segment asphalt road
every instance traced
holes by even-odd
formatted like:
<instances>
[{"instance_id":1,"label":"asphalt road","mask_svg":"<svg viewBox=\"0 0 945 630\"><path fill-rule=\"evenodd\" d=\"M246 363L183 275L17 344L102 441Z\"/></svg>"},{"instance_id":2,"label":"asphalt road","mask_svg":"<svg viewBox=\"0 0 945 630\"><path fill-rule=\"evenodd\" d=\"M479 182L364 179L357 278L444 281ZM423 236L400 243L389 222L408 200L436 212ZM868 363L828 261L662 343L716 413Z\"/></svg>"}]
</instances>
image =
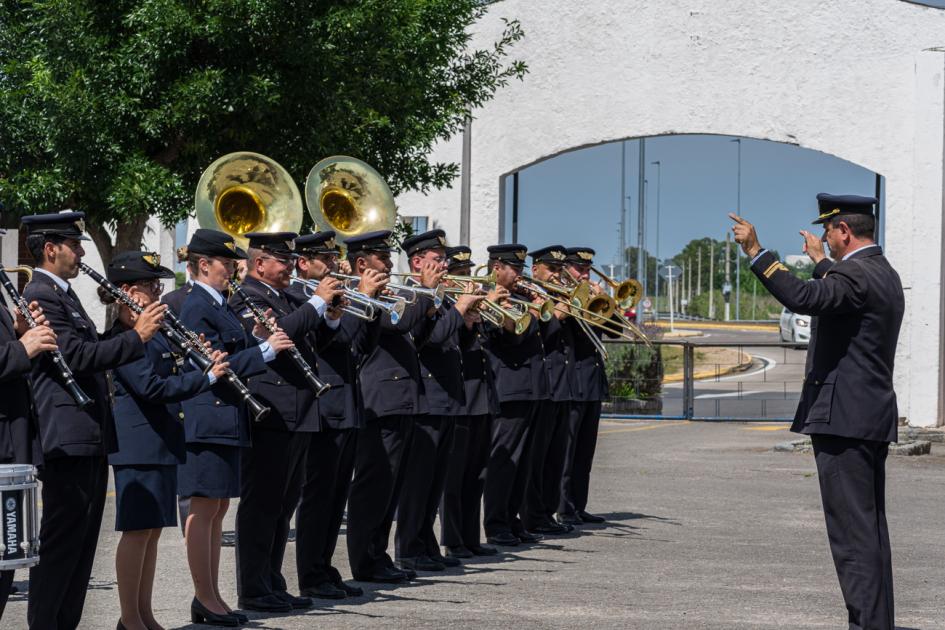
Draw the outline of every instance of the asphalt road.
<instances>
[{"instance_id":1,"label":"asphalt road","mask_svg":"<svg viewBox=\"0 0 945 630\"><path fill-rule=\"evenodd\" d=\"M367 596L339 604L325 604L303 614L270 616L252 614L251 628L412 629L541 629L754 630L846 627L845 612L828 549L812 456L770 451L772 445L791 436L782 425L657 422L609 422L602 425L590 509L609 518L605 526L585 527L578 536L551 540L529 548L509 548L502 556L439 574L427 574L413 584L397 588L368 586ZM942 492L945 482L945 451L937 444L930 457L891 457L888 468L889 510L897 599L897 619L901 630L938 630L945 627L945 602L940 593L945 580ZM192 591L179 532L167 528L161 542L154 608L168 629L199 628L188 623L188 607ZM111 529L115 508L110 498L81 628L112 629L118 618L113 566L117 536ZM26 601L21 593L13 598L0 625L4 630L24 628ZM235 604L233 549L223 550L222 592ZM294 589L294 544L288 545L286 576ZM349 576L342 537L336 564ZM25 573L18 573L18 587L26 589ZM235 510L231 508L227 524L231 529Z\"/></svg>"}]
</instances>

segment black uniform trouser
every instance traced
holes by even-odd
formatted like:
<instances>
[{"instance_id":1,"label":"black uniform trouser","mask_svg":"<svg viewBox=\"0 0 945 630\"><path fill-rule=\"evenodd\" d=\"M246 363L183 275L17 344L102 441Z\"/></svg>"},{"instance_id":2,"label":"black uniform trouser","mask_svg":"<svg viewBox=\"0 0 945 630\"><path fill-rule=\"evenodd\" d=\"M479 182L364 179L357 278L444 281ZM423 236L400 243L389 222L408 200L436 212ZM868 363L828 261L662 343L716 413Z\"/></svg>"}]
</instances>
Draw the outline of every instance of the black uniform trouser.
<instances>
[{"instance_id":1,"label":"black uniform trouser","mask_svg":"<svg viewBox=\"0 0 945 630\"><path fill-rule=\"evenodd\" d=\"M894 599L891 554L885 510L885 464L888 452L888 443L825 435L811 435L813 444L829 542L848 614L849 628L853 630L894 630Z\"/></svg>"},{"instance_id":2,"label":"black uniform trouser","mask_svg":"<svg viewBox=\"0 0 945 630\"><path fill-rule=\"evenodd\" d=\"M286 591L287 586L281 571L291 520L299 501L305 453L311 440L312 433L258 429L253 431L252 438L253 446L241 450L241 494L236 517L237 594L242 598L261 597L274 592Z\"/></svg>"},{"instance_id":3,"label":"black uniform trouser","mask_svg":"<svg viewBox=\"0 0 945 630\"><path fill-rule=\"evenodd\" d=\"M522 516L523 523L527 529L537 528L548 523L553 517L559 503L562 472L568 447L568 426L571 403L567 401L561 402L546 400L541 403L538 414L531 428L533 436L528 461L528 474Z\"/></svg>"},{"instance_id":4,"label":"black uniform trouser","mask_svg":"<svg viewBox=\"0 0 945 630\"><path fill-rule=\"evenodd\" d=\"M448 547L464 546L472 548L480 546L480 528L481 506L487 463L491 446L492 417L487 415L457 417L448 463L443 495L440 507L441 543Z\"/></svg>"},{"instance_id":5,"label":"black uniform trouser","mask_svg":"<svg viewBox=\"0 0 945 630\"><path fill-rule=\"evenodd\" d=\"M12 586L14 574L13 569L8 571L0 571L0 621L2 621L3 614Z\"/></svg>"},{"instance_id":6,"label":"black uniform trouser","mask_svg":"<svg viewBox=\"0 0 945 630\"><path fill-rule=\"evenodd\" d=\"M416 417L409 447L410 456L404 463L404 481L397 508L397 528L395 536L395 554L398 559L415 558L426 555L439 555L440 551L434 530L435 517L443 492L456 417L440 415L426 415Z\"/></svg>"},{"instance_id":7,"label":"black uniform trouser","mask_svg":"<svg viewBox=\"0 0 945 630\"><path fill-rule=\"evenodd\" d=\"M39 476L42 483L43 512L40 528L40 563L30 569L28 616L29 627L33 630L74 630L80 622L99 535L105 501L108 476L107 459L102 456L66 456L47 460Z\"/></svg>"},{"instance_id":8,"label":"black uniform trouser","mask_svg":"<svg viewBox=\"0 0 945 630\"><path fill-rule=\"evenodd\" d=\"M601 409L601 401L571 402L568 423L568 442L560 485L561 490L558 508L559 514L573 516L586 509L589 493L590 477L597 441Z\"/></svg>"},{"instance_id":9,"label":"black uniform trouser","mask_svg":"<svg viewBox=\"0 0 945 630\"><path fill-rule=\"evenodd\" d=\"M415 417L411 415L394 415L370 420L366 426L358 431L355 468L348 504L347 534L346 538L350 565L355 579L366 578L383 568L392 567L394 563L387 553L391 527L398 502L403 480L403 461L408 457L410 438Z\"/></svg>"},{"instance_id":10,"label":"black uniform trouser","mask_svg":"<svg viewBox=\"0 0 945 630\"><path fill-rule=\"evenodd\" d=\"M296 523L296 560L300 589L313 588L325 582L341 582L341 575L332 563L351 483L355 462L357 439L357 430L353 428L345 429L325 428L320 432L313 434L305 462L305 478Z\"/></svg>"},{"instance_id":11,"label":"black uniform trouser","mask_svg":"<svg viewBox=\"0 0 945 630\"><path fill-rule=\"evenodd\" d=\"M530 428L540 403L536 401L509 401L500 404L500 413L493 419L491 445L484 490L484 526L487 537L495 536L501 533L513 533L522 529L518 514L522 506L526 481Z\"/></svg>"}]
</instances>

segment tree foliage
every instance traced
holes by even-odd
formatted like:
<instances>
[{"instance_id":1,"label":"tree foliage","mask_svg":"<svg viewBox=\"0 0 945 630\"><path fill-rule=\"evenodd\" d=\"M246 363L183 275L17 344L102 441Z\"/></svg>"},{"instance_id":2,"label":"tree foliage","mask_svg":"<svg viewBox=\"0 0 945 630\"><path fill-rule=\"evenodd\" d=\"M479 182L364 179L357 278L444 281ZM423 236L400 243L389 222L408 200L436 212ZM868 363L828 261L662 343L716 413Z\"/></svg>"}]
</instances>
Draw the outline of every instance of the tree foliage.
<instances>
[{"instance_id":1,"label":"tree foliage","mask_svg":"<svg viewBox=\"0 0 945 630\"><path fill-rule=\"evenodd\" d=\"M191 212L193 189L202 170L215 158L232 151L251 150L268 155L286 167L299 184L319 158L340 153L356 156L375 166L395 191L448 186L458 173L458 164L428 161L434 143L459 132L470 114L510 81L524 77L526 65L508 58L510 48L524 35L517 21L508 22L500 38L484 49L470 48L470 29L487 10L479 0L137 0L0 0L0 201L16 215L70 208L86 211L90 231L106 261L114 247L138 247L147 217L157 216L170 227ZM105 227L118 234L114 243Z\"/></svg>"}]
</instances>

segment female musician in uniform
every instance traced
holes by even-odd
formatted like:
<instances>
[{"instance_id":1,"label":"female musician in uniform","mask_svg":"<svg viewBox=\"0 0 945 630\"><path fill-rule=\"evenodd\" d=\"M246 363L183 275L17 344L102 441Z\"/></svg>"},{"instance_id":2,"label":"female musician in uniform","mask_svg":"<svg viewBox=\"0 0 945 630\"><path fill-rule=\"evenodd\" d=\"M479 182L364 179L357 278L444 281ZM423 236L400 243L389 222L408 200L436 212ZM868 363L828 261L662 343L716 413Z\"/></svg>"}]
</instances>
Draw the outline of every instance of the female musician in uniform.
<instances>
[{"instance_id":1,"label":"female musician in uniform","mask_svg":"<svg viewBox=\"0 0 945 630\"><path fill-rule=\"evenodd\" d=\"M214 351L213 358L216 363L208 374L184 365L180 355L163 334L158 334L145 344L146 356L112 370L113 403L118 451L109 455L109 462L113 467L116 490L116 530L122 532L116 555L116 571L121 612L118 628L130 630L157 630L162 628L154 618L151 601L159 538L163 528L176 526L177 464L184 461L184 434L180 402L208 389L215 380L222 377L227 366L224 352ZM171 270L161 266L158 255L133 251L117 254L107 268L106 276L143 307L159 300L163 288L162 279L175 277ZM108 337L132 329L137 316L129 307L121 305ZM114 300L105 292L101 300L107 304Z\"/></svg>"},{"instance_id":2,"label":"female musician in uniform","mask_svg":"<svg viewBox=\"0 0 945 630\"><path fill-rule=\"evenodd\" d=\"M248 413L241 398L223 383L219 383L183 403L186 447L186 460L178 469L179 493L181 497L190 497L190 510L185 527L187 554L196 594L191 606L192 622L234 626L246 619L231 612L219 592L218 578L223 519L228 508L230 498L239 496L240 449L250 446ZM194 272L194 286L182 306L180 319L188 329L204 335L213 349L227 351L230 368L241 378L264 372L264 363L273 360L277 353L293 346L291 340L281 331L271 334L258 324L252 333L256 338L266 340L259 344L245 332L236 313L228 306L223 293L234 273L236 261L247 257L229 235L214 230L198 229L188 245L189 266Z\"/></svg>"}]
</instances>

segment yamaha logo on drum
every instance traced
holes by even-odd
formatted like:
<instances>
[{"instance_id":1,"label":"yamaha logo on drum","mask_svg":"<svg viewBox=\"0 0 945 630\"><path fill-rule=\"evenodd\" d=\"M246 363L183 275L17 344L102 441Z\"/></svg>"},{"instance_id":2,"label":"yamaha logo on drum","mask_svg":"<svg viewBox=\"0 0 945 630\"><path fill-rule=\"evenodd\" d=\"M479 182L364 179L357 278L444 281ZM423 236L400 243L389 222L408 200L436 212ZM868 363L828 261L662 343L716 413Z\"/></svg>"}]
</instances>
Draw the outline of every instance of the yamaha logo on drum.
<instances>
[{"instance_id":1,"label":"yamaha logo on drum","mask_svg":"<svg viewBox=\"0 0 945 630\"><path fill-rule=\"evenodd\" d=\"M5 558L10 559L20 557L23 553L19 545L19 541L22 536L22 527L21 516L18 510L19 504L18 498L20 492L4 492L2 501L3 509L3 535L2 533L3 544L6 548Z\"/></svg>"}]
</instances>

